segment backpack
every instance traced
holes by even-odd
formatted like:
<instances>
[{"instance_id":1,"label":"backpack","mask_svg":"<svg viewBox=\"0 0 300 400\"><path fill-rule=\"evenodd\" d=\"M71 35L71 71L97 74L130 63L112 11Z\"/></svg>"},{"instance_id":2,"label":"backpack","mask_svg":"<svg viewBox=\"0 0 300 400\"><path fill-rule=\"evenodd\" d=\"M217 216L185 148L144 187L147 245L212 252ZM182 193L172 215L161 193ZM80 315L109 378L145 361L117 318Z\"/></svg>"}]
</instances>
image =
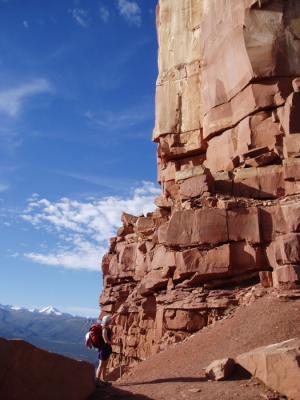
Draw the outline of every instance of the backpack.
<instances>
[{"instance_id":1,"label":"backpack","mask_svg":"<svg viewBox=\"0 0 300 400\"><path fill-rule=\"evenodd\" d=\"M95 324L91 326L87 334L86 335L86 346L90 348L98 348L102 347L105 343L102 333L102 326L99 324Z\"/></svg>"}]
</instances>

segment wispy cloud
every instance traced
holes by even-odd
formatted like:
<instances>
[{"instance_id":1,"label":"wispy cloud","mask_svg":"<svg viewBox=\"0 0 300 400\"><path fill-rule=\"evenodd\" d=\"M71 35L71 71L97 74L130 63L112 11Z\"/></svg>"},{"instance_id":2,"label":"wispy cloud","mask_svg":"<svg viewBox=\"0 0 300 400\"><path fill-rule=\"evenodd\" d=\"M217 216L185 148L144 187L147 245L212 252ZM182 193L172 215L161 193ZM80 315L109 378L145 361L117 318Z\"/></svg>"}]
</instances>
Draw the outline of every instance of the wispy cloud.
<instances>
[{"instance_id":1,"label":"wispy cloud","mask_svg":"<svg viewBox=\"0 0 300 400\"><path fill-rule=\"evenodd\" d=\"M89 11L81 8L75 8L73 9L68 10L70 14L71 14L73 18L77 23L79 25L84 28L88 27L90 23Z\"/></svg>"},{"instance_id":2,"label":"wispy cloud","mask_svg":"<svg viewBox=\"0 0 300 400\"><path fill-rule=\"evenodd\" d=\"M142 19L141 10L137 2L136 1L126 0L118 0L118 9L120 14L129 24L134 25L138 27L140 27L142 23Z\"/></svg>"},{"instance_id":3,"label":"wispy cloud","mask_svg":"<svg viewBox=\"0 0 300 400\"><path fill-rule=\"evenodd\" d=\"M26 20L23 21L23 25L27 30L29 27L29 22Z\"/></svg>"},{"instance_id":4,"label":"wispy cloud","mask_svg":"<svg viewBox=\"0 0 300 400\"><path fill-rule=\"evenodd\" d=\"M54 169L52 169L51 172L83 182L89 183L94 185L115 191L117 187L118 192L122 192L126 191L127 193L129 187L133 185L133 180L121 178L102 177L87 175L80 173L73 172Z\"/></svg>"},{"instance_id":5,"label":"wispy cloud","mask_svg":"<svg viewBox=\"0 0 300 400\"><path fill-rule=\"evenodd\" d=\"M63 198L56 202L52 202L47 199L40 199L36 194L29 199L27 208L22 215L22 219L30 223L37 229L46 229L58 238L56 250L43 252L28 252L23 255L37 263L55 266L59 266L70 269L84 269L94 271L99 271L101 258L106 251L109 238L113 236L120 225L120 216L123 211L137 215L145 214L154 209L153 200L161 191L152 182L144 182L141 186L135 189L131 196L123 197L113 196L90 200L86 202Z\"/></svg>"},{"instance_id":6,"label":"wispy cloud","mask_svg":"<svg viewBox=\"0 0 300 400\"><path fill-rule=\"evenodd\" d=\"M103 128L107 130L116 130L133 127L150 120L153 116L153 110L150 102L145 102L147 103L139 105L124 110L116 111L104 111L94 112L89 110L85 113L85 117L96 126Z\"/></svg>"},{"instance_id":7,"label":"wispy cloud","mask_svg":"<svg viewBox=\"0 0 300 400\"><path fill-rule=\"evenodd\" d=\"M108 8L102 5L100 5L99 8L99 12L101 20L106 23L108 22L110 16L110 12Z\"/></svg>"},{"instance_id":8,"label":"wispy cloud","mask_svg":"<svg viewBox=\"0 0 300 400\"><path fill-rule=\"evenodd\" d=\"M50 84L46 79L40 78L24 84L8 89L0 91L0 113L3 113L11 117L16 117L22 110L25 100L30 97L43 93L48 93L52 92L52 88Z\"/></svg>"},{"instance_id":9,"label":"wispy cloud","mask_svg":"<svg viewBox=\"0 0 300 400\"><path fill-rule=\"evenodd\" d=\"M1 183L0 181L0 193L3 192L7 191L9 189L9 185L7 184Z\"/></svg>"}]
</instances>

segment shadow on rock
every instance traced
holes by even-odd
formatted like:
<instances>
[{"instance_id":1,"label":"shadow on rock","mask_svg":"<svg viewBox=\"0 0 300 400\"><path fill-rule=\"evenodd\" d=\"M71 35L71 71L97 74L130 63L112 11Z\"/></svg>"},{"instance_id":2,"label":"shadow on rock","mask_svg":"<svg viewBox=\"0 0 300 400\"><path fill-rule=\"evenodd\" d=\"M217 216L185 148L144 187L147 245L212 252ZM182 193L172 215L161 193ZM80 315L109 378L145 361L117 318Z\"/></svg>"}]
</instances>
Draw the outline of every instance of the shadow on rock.
<instances>
[{"instance_id":1,"label":"shadow on rock","mask_svg":"<svg viewBox=\"0 0 300 400\"><path fill-rule=\"evenodd\" d=\"M88 400L111 400L115 399L134 400L151 400L151 398L143 395L135 394L132 393L128 391L123 390L118 387L107 385L103 385L103 388L102 386L97 388L95 392Z\"/></svg>"}]
</instances>

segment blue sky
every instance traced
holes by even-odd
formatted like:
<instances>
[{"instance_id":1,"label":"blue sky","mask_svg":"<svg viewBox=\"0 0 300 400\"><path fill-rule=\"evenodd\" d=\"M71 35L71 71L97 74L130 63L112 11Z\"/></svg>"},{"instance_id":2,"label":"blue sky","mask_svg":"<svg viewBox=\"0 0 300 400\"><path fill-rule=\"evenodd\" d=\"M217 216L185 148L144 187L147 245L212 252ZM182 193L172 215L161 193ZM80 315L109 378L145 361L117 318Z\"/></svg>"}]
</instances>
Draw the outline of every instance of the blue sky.
<instances>
[{"instance_id":1,"label":"blue sky","mask_svg":"<svg viewBox=\"0 0 300 400\"><path fill-rule=\"evenodd\" d=\"M153 198L160 194L156 182L156 166L155 145L150 141L154 122L154 97L157 72L157 42L155 28L155 12L156 0L0 0L0 228L1 232L0 253L0 303L29 307L43 307L50 304L62 310L80 315L96 315L102 280L99 265L109 239L120 225L119 217L122 211L140 214L153 209Z\"/></svg>"}]
</instances>

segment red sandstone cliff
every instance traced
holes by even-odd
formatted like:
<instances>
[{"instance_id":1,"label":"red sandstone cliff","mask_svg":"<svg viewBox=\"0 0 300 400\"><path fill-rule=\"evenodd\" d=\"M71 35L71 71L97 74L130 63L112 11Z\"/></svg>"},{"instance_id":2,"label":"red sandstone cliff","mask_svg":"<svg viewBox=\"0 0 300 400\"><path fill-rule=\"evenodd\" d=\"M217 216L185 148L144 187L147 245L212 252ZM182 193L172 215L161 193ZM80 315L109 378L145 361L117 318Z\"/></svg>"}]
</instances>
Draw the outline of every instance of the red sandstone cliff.
<instances>
[{"instance_id":1,"label":"red sandstone cliff","mask_svg":"<svg viewBox=\"0 0 300 400\"><path fill-rule=\"evenodd\" d=\"M103 313L114 313L123 302L129 306L127 313L118 317L114 337L121 338L124 353L128 363L145 359L171 343L179 341L225 314L228 309L238 304L238 289L240 285L261 282L265 286L292 288L300 282L300 80L300 4L297 0L160 0L157 9L157 27L159 43L159 73L156 92L156 122L152 139L157 143L158 179L162 188L162 195L156 199L157 211L144 217L136 217L124 214L122 218L123 226L111 241L110 249L103 259L104 288L100 300Z\"/></svg>"}]
</instances>

